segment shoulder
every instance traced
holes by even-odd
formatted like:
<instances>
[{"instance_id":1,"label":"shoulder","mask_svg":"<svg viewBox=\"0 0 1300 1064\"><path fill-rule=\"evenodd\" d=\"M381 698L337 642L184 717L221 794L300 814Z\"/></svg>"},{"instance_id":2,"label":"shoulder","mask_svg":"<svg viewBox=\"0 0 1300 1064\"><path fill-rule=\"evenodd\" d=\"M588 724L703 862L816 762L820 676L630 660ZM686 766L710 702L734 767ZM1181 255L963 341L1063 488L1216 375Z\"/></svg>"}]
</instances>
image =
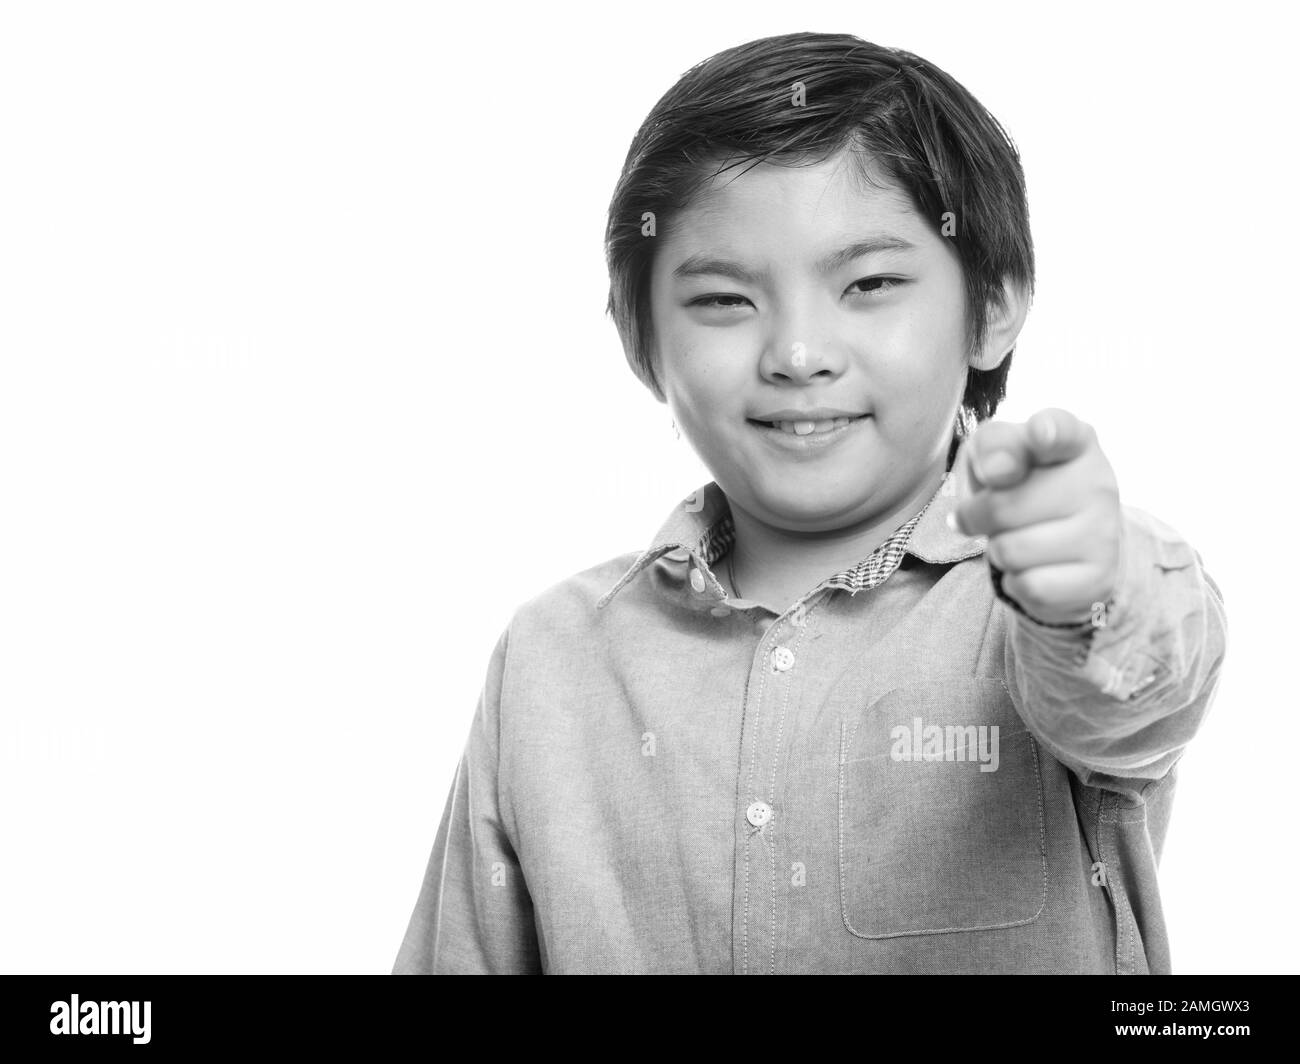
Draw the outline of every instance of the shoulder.
<instances>
[{"instance_id":1,"label":"shoulder","mask_svg":"<svg viewBox=\"0 0 1300 1064\"><path fill-rule=\"evenodd\" d=\"M1121 509L1125 519L1125 531L1131 538L1136 536L1141 546L1164 568L1179 568L1192 564L1199 556L1188 540L1167 523L1148 512L1126 503L1121 503Z\"/></svg>"},{"instance_id":2,"label":"shoulder","mask_svg":"<svg viewBox=\"0 0 1300 1064\"><path fill-rule=\"evenodd\" d=\"M530 676L560 666L564 657L592 645L590 638L602 618L596 607L598 601L640 557L640 552L629 552L606 560L554 583L524 601L513 610L505 627L498 632L488 666L489 686L495 689L494 698L500 697L500 686L508 676L522 671Z\"/></svg>"},{"instance_id":3,"label":"shoulder","mask_svg":"<svg viewBox=\"0 0 1300 1064\"><path fill-rule=\"evenodd\" d=\"M631 551L607 559L552 584L526 600L515 609L510 625L511 640L542 634L550 638L557 634L573 634L580 629L596 627L603 615L596 608L599 600L613 587L641 556L641 551Z\"/></svg>"}]
</instances>

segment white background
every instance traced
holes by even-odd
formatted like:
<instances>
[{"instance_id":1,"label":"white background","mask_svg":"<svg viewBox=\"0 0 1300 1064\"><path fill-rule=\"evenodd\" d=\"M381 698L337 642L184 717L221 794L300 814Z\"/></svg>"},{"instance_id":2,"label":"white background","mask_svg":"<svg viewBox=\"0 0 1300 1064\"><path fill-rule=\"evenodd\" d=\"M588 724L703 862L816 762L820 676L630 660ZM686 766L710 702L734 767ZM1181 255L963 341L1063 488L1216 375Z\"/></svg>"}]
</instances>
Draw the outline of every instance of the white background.
<instances>
[{"instance_id":1,"label":"white background","mask_svg":"<svg viewBox=\"0 0 1300 1064\"><path fill-rule=\"evenodd\" d=\"M12 972L388 972L405 929L493 646L517 605L574 572L645 545L673 503L710 478L627 367L605 307L604 214L630 140L650 107L691 64L747 39L799 30L846 32L922 54L953 74L1002 120L1024 153L1040 284L999 415L1019 422L1043 406L1065 406L1096 426L1127 502L1152 512L1191 540L1227 598L1230 652L1215 707L1185 759L1160 879L1178 972L1296 971L1295 630L1293 427L1297 391L1293 39L1271 5L826 4L474 5L372 3L227 3L6 4L0 25L0 969Z\"/></svg>"}]
</instances>

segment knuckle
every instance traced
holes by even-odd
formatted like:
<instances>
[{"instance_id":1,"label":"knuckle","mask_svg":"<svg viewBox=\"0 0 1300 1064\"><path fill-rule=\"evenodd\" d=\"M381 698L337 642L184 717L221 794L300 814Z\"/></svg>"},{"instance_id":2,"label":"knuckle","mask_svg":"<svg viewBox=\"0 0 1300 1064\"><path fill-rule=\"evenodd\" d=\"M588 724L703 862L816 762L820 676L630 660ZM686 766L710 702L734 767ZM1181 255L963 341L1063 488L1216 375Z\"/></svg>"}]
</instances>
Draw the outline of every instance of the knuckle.
<instances>
[{"instance_id":1,"label":"knuckle","mask_svg":"<svg viewBox=\"0 0 1300 1064\"><path fill-rule=\"evenodd\" d=\"M1003 591L1023 607L1028 608L1032 605L1032 599L1027 593L1023 574L1008 574L1004 575L1002 583Z\"/></svg>"},{"instance_id":2,"label":"knuckle","mask_svg":"<svg viewBox=\"0 0 1300 1064\"><path fill-rule=\"evenodd\" d=\"M1042 578L1032 571L1016 575L1016 579L1023 599L1026 603L1041 604L1044 589Z\"/></svg>"},{"instance_id":3,"label":"knuckle","mask_svg":"<svg viewBox=\"0 0 1300 1064\"><path fill-rule=\"evenodd\" d=\"M1096 504L1108 511L1118 509L1119 496L1118 485L1113 477L1108 477L1098 481L1094 484L1090 493Z\"/></svg>"},{"instance_id":4,"label":"knuckle","mask_svg":"<svg viewBox=\"0 0 1300 1064\"><path fill-rule=\"evenodd\" d=\"M1005 571L1014 572L1020 568L1018 563L1020 554L1014 537L1006 534L1000 536L990 543L995 543L999 567Z\"/></svg>"},{"instance_id":5,"label":"knuckle","mask_svg":"<svg viewBox=\"0 0 1300 1064\"><path fill-rule=\"evenodd\" d=\"M991 494L986 500L984 516L990 526L999 531L1005 530L1009 523L1008 503L1005 499Z\"/></svg>"},{"instance_id":6,"label":"knuckle","mask_svg":"<svg viewBox=\"0 0 1300 1064\"><path fill-rule=\"evenodd\" d=\"M981 455L988 453L1014 436L1016 430L1014 426L1004 421L991 421L984 423L979 431L978 448Z\"/></svg>"}]
</instances>

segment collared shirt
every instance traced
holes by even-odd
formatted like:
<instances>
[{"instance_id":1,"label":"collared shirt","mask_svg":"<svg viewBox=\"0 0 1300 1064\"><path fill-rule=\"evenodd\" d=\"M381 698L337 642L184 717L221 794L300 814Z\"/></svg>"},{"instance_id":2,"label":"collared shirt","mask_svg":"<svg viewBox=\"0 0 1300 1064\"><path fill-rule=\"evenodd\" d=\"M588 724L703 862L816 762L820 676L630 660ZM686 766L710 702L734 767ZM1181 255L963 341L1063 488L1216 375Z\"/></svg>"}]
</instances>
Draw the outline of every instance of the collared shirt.
<instances>
[{"instance_id":1,"label":"collared shirt","mask_svg":"<svg viewBox=\"0 0 1300 1064\"><path fill-rule=\"evenodd\" d=\"M1124 505L1121 581L1099 624L1064 628L1041 625L1007 598L983 554L987 539L951 531L945 521L956 502L948 479L924 507L857 566L819 583L783 614L729 594L712 571L735 537L729 505L715 482L679 502L645 551L614 558L561 582L519 607L497 643L393 973L835 973L1168 972L1171 966L1156 877L1180 756L1212 703L1227 643L1222 595L1190 545L1151 515Z\"/></svg>"}]
</instances>

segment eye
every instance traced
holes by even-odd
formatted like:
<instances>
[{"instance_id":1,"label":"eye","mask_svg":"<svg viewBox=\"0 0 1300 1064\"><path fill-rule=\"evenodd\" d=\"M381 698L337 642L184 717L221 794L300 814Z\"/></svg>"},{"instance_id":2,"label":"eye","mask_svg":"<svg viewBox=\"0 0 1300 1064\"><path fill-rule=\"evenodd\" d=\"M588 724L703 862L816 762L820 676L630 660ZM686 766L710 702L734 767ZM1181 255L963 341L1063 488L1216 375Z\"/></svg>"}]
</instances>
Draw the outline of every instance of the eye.
<instances>
[{"instance_id":1,"label":"eye","mask_svg":"<svg viewBox=\"0 0 1300 1064\"><path fill-rule=\"evenodd\" d=\"M886 293L906 283L905 279L901 278L884 276L873 276L859 279L849 286L850 293L858 285L868 286L865 290L852 293L858 295L869 295Z\"/></svg>"},{"instance_id":2,"label":"eye","mask_svg":"<svg viewBox=\"0 0 1300 1064\"><path fill-rule=\"evenodd\" d=\"M731 294L712 294L695 298L688 303L689 306L697 306L726 309L738 306L740 303L724 303L719 301L728 300L735 300L743 303L749 301L743 297Z\"/></svg>"},{"instance_id":3,"label":"eye","mask_svg":"<svg viewBox=\"0 0 1300 1064\"><path fill-rule=\"evenodd\" d=\"M849 286L848 291L855 295L870 297L885 294L908 282L904 278L885 276L872 276L859 279ZM738 309L751 301L740 295L719 293L700 296L689 301L687 305L716 309ZM865 286L860 291L853 291L858 286Z\"/></svg>"}]
</instances>

